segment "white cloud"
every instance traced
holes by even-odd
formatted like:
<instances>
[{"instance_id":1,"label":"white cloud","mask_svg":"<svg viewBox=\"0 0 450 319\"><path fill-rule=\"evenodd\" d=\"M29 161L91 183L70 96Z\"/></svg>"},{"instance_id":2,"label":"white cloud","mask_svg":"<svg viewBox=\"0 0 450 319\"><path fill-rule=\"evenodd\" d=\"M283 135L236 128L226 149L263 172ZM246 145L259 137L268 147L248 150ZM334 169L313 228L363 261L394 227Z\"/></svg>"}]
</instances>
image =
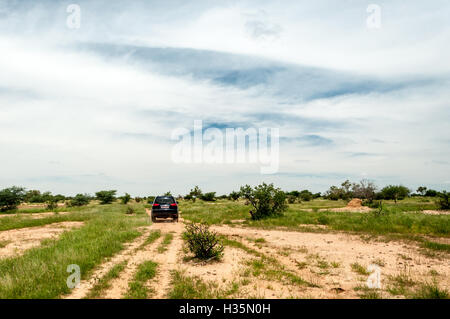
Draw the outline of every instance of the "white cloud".
<instances>
[{"instance_id":1,"label":"white cloud","mask_svg":"<svg viewBox=\"0 0 450 319\"><path fill-rule=\"evenodd\" d=\"M201 4L179 6L172 3L151 6L145 3L109 7L106 2L81 2L82 18L81 30L75 31L66 29L64 7L46 2L3 7L0 25L0 143L2 158L0 188L16 184L68 193L92 191L108 187L143 195L171 190L175 193L184 193L196 183L212 191L227 192L243 184L268 180L286 188L307 187L319 192L344 177L359 178L364 174L380 183L434 184L450 175L448 142L450 142L448 92L450 63L446 56L449 50L448 3L438 1L439 5L412 2L406 7L399 2L382 2L383 27L379 32L365 29L365 6L353 3L339 4L327 1L317 4L293 1L286 11L286 4L261 4L251 1L231 5ZM278 127L286 142L281 145L280 175L260 176L258 165L176 165L170 162L171 149L170 134L174 127L192 128L193 118L215 123L243 123ZM115 57L93 50L87 50L80 44L104 42L116 45L137 44L181 48L177 60L165 74L164 53L147 64L138 62L132 54ZM245 75L255 70L248 87L218 82L208 71L229 75L238 70ZM183 52L188 49L217 51L210 60L196 58L196 65L190 65ZM381 83L379 88L367 91L361 74ZM312 99L296 98L299 91L322 96ZM287 68L286 74L263 73L277 68ZM223 63L224 53L237 54ZM260 80L260 71L274 82ZM305 67L323 67L323 73ZM201 66L205 75L199 76L196 70ZM346 70L345 76L332 70ZM326 147L317 144L332 140ZM299 71L309 75L299 78ZM227 74L228 61L233 64ZM346 84L351 86L346 95Z\"/></svg>"}]
</instances>

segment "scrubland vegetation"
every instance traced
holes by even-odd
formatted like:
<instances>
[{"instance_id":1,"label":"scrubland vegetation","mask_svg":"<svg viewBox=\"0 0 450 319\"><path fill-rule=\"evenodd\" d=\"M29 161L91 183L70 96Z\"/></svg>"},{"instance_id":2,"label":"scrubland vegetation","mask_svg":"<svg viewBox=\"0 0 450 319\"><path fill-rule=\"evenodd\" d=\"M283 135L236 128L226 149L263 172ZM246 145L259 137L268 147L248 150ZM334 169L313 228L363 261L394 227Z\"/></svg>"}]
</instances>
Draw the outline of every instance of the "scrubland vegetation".
<instances>
[{"instance_id":1,"label":"scrubland vegetation","mask_svg":"<svg viewBox=\"0 0 450 319\"><path fill-rule=\"evenodd\" d=\"M272 232L296 233L317 236L343 233L358 237L364 242L400 242L410 246L413 252L442 264L447 275L448 267L450 227L450 215L446 213L449 203L448 192L438 192L421 187L414 193L402 185L387 186L378 191L373 183L366 181L355 183L345 181L340 187L331 187L325 194L313 193L307 190L283 191L271 184L263 184L253 187L246 185L228 195L216 196L215 192L203 193L197 185L185 196L176 196L183 221L178 224L156 223L152 225L144 211L153 202L154 196L132 198L128 193L118 197L115 190L99 191L95 195L81 194L71 197L15 187L0 190L0 234L11 230L32 229L65 222L79 222L83 225L76 229L68 229L57 238L43 240L39 246L28 249L23 254L0 259L0 298L59 298L72 293L66 282L68 265L80 265L82 281L87 280L111 258L127 249L128 245L136 242L136 250L145 251L149 258L140 262L130 275L127 290L120 294L121 298L151 298L157 296L180 298L232 298L241 296L242 290L264 283L266 291L274 285L287 285L291 291L318 291L324 288L319 278L344 270L362 278L369 274L367 267L356 260L347 261L328 259L310 251L311 247L299 247L283 246L274 250ZM449 298L448 288L432 280L443 275L435 272L428 281L393 274L386 277L386 286L383 290L369 289L357 281L349 295L364 298L389 298L398 296L408 298ZM230 248L248 256L237 263L242 267L236 278L223 282L206 280L177 268L167 270L166 259L161 257L167 255L189 268L190 262L202 261L207 268L210 263L222 264L230 262ZM85 298L101 298L127 270L130 264L122 259L103 272L99 281L86 292ZM348 200L359 197L368 210L362 211L347 209ZM259 237L231 237L227 232L248 229L243 234L258 232ZM160 287L151 286L151 282L160 277L167 281ZM0 249L8 249L9 240L0 241ZM387 268L390 264L379 258L376 264ZM319 279L303 278L306 270ZM305 255L303 259L291 259L299 254ZM173 247L184 247L175 252ZM282 263L276 258L287 258ZM292 261L296 271L289 266ZM138 244L139 239L150 230ZM164 294L157 291L164 288Z\"/></svg>"}]
</instances>

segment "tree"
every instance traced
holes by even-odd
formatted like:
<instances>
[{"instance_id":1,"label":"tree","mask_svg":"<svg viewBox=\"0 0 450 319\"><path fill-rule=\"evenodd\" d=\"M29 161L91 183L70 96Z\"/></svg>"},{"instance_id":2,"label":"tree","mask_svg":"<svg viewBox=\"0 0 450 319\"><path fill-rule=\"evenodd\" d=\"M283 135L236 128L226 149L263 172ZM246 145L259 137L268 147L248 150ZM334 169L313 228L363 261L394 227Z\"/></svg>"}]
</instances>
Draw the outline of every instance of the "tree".
<instances>
[{"instance_id":1,"label":"tree","mask_svg":"<svg viewBox=\"0 0 450 319\"><path fill-rule=\"evenodd\" d=\"M302 190L299 194L298 198L299 197L302 201L309 201L313 199L313 194L308 190Z\"/></svg>"},{"instance_id":2,"label":"tree","mask_svg":"<svg viewBox=\"0 0 450 319\"><path fill-rule=\"evenodd\" d=\"M215 196L216 192L209 192L201 195L201 199L205 201L215 201Z\"/></svg>"},{"instance_id":3,"label":"tree","mask_svg":"<svg viewBox=\"0 0 450 319\"><path fill-rule=\"evenodd\" d=\"M403 199L409 195L410 194L410 190L406 187L401 185L388 185L381 190L381 195L383 199L390 200L394 200L396 204L398 199L399 200Z\"/></svg>"},{"instance_id":4,"label":"tree","mask_svg":"<svg viewBox=\"0 0 450 319\"><path fill-rule=\"evenodd\" d=\"M298 197L293 196L295 195L288 194L287 197L287 202L290 204L296 203L295 202L297 198Z\"/></svg>"},{"instance_id":5,"label":"tree","mask_svg":"<svg viewBox=\"0 0 450 319\"><path fill-rule=\"evenodd\" d=\"M200 197L202 194L202 192L200 188L198 187L200 186L196 186L190 191L189 195L197 197Z\"/></svg>"},{"instance_id":6,"label":"tree","mask_svg":"<svg viewBox=\"0 0 450 319\"><path fill-rule=\"evenodd\" d=\"M314 193L313 195L313 199L316 199L321 197L321 193L319 191L318 193Z\"/></svg>"},{"instance_id":7,"label":"tree","mask_svg":"<svg viewBox=\"0 0 450 319\"><path fill-rule=\"evenodd\" d=\"M234 201L236 201L238 198L239 200L240 194L241 193L234 191L232 191L229 196L231 200L232 199Z\"/></svg>"},{"instance_id":8,"label":"tree","mask_svg":"<svg viewBox=\"0 0 450 319\"><path fill-rule=\"evenodd\" d=\"M275 188L273 184L268 184L264 183L253 188L251 188L248 184L240 188L241 196L248 200L254 208L254 211L250 211L251 217L252 219L257 220L265 218L272 216L277 216L282 215L283 211L287 210L287 205L285 202L286 198L286 194L279 188Z\"/></svg>"},{"instance_id":9,"label":"tree","mask_svg":"<svg viewBox=\"0 0 450 319\"><path fill-rule=\"evenodd\" d=\"M438 196L439 193L436 190L428 189L425 194L425 196L430 197L434 197Z\"/></svg>"},{"instance_id":10,"label":"tree","mask_svg":"<svg viewBox=\"0 0 450 319\"><path fill-rule=\"evenodd\" d=\"M155 196L148 196L147 198L147 202L150 204L152 204L155 199Z\"/></svg>"},{"instance_id":11,"label":"tree","mask_svg":"<svg viewBox=\"0 0 450 319\"><path fill-rule=\"evenodd\" d=\"M375 198L376 193L376 189L377 189L374 183L366 179L362 179L359 183L354 183L352 186L352 190L353 196L357 198L364 199L369 203L372 203Z\"/></svg>"},{"instance_id":12,"label":"tree","mask_svg":"<svg viewBox=\"0 0 450 319\"><path fill-rule=\"evenodd\" d=\"M422 195L423 196L424 196L427 190L427 187L423 186L421 186L417 188L416 192Z\"/></svg>"},{"instance_id":13,"label":"tree","mask_svg":"<svg viewBox=\"0 0 450 319\"><path fill-rule=\"evenodd\" d=\"M121 197L121 200L122 204L127 204L131 199L131 198L130 194L126 193L125 194L125 195Z\"/></svg>"},{"instance_id":14,"label":"tree","mask_svg":"<svg viewBox=\"0 0 450 319\"><path fill-rule=\"evenodd\" d=\"M330 200L336 200L343 199L347 196L344 195L344 191L343 189L336 186L331 186L327 192L326 190L325 197Z\"/></svg>"},{"instance_id":15,"label":"tree","mask_svg":"<svg viewBox=\"0 0 450 319\"><path fill-rule=\"evenodd\" d=\"M115 200L116 190L103 190L105 191L100 191L96 193L96 197L100 202L100 204L109 204L113 202Z\"/></svg>"},{"instance_id":16,"label":"tree","mask_svg":"<svg viewBox=\"0 0 450 319\"><path fill-rule=\"evenodd\" d=\"M196 185L193 189L191 189L189 194L185 196L185 199L189 200L190 198L194 203L196 200L196 198L198 198L202 196L202 192L198 185L197 187Z\"/></svg>"},{"instance_id":17,"label":"tree","mask_svg":"<svg viewBox=\"0 0 450 319\"><path fill-rule=\"evenodd\" d=\"M171 191L169 191L165 193L164 196L172 196Z\"/></svg>"},{"instance_id":18,"label":"tree","mask_svg":"<svg viewBox=\"0 0 450 319\"><path fill-rule=\"evenodd\" d=\"M40 203L42 202L41 197L41 192L38 190L30 190L26 192L24 199L25 202L32 203Z\"/></svg>"},{"instance_id":19,"label":"tree","mask_svg":"<svg viewBox=\"0 0 450 319\"><path fill-rule=\"evenodd\" d=\"M292 191L286 194L286 195L290 195L296 197L297 199L300 195L300 192L296 190Z\"/></svg>"},{"instance_id":20,"label":"tree","mask_svg":"<svg viewBox=\"0 0 450 319\"><path fill-rule=\"evenodd\" d=\"M449 196L450 198L450 193L443 191L443 192L438 194L439 198L437 202L437 204L440 210L446 210L450 209L450 201Z\"/></svg>"},{"instance_id":21,"label":"tree","mask_svg":"<svg viewBox=\"0 0 450 319\"><path fill-rule=\"evenodd\" d=\"M351 190L352 185L348 179L341 184L341 187L333 186L331 186L329 190L325 193L325 197L328 199L333 200L340 200L338 199L349 200L352 196L353 198L353 194Z\"/></svg>"},{"instance_id":22,"label":"tree","mask_svg":"<svg viewBox=\"0 0 450 319\"><path fill-rule=\"evenodd\" d=\"M12 186L14 187L7 188L0 191L0 211L6 211L13 210L17 209L17 206L24 200L25 196L25 189L21 187Z\"/></svg>"},{"instance_id":23,"label":"tree","mask_svg":"<svg viewBox=\"0 0 450 319\"><path fill-rule=\"evenodd\" d=\"M91 196L87 194L78 194L69 202L69 206L83 206L88 205L91 199Z\"/></svg>"}]
</instances>

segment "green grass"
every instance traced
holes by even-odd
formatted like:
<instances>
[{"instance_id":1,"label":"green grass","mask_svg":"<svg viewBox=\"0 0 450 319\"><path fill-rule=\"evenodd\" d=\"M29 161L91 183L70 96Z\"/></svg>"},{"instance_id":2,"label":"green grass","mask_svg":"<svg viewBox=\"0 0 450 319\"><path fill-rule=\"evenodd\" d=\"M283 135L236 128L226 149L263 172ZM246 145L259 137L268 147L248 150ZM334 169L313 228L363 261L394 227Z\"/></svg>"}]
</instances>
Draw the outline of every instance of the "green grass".
<instances>
[{"instance_id":1,"label":"green grass","mask_svg":"<svg viewBox=\"0 0 450 319\"><path fill-rule=\"evenodd\" d=\"M354 263L350 265L352 266L351 267L352 271L361 275L369 275L370 273L366 268L358 263Z\"/></svg>"},{"instance_id":2,"label":"green grass","mask_svg":"<svg viewBox=\"0 0 450 319\"><path fill-rule=\"evenodd\" d=\"M172 287L168 295L169 299L208 299L219 298L220 294L217 289L216 285L212 283L206 283L197 277L190 277L179 271L172 271Z\"/></svg>"},{"instance_id":3,"label":"green grass","mask_svg":"<svg viewBox=\"0 0 450 319\"><path fill-rule=\"evenodd\" d=\"M0 242L0 248L3 248L7 246L11 241L9 240L3 240L1 241Z\"/></svg>"},{"instance_id":4,"label":"green grass","mask_svg":"<svg viewBox=\"0 0 450 319\"><path fill-rule=\"evenodd\" d=\"M439 251L450 253L450 245L448 244L439 243L435 242L428 241L424 241L423 243L423 247L434 250Z\"/></svg>"},{"instance_id":5,"label":"green grass","mask_svg":"<svg viewBox=\"0 0 450 319\"><path fill-rule=\"evenodd\" d=\"M362 299L382 299L382 297L381 293L379 289L371 288L370 288L366 286L358 286L353 289L358 292L358 296Z\"/></svg>"},{"instance_id":6,"label":"green grass","mask_svg":"<svg viewBox=\"0 0 450 319\"><path fill-rule=\"evenodd\" d=\"M129 261L126 260L122 262L113 266L95 285L89 292L85 297L85 299L94 299L100 297L103 292L104 291L111 287L111 281L116 278L118 278L120 274L124 269Z\"/></svg>"},{"instance_id":7,"label":"green grass","mask_svg":"<svg viewBox=\"0 0 450 319\"><path fill-rule=\"evenodd\" d=\"M126 299L146 299L152 291L146 285L147 282L155 276L156 272L157 264L151 261L145 261L139 265L136 273L133 279L129 284L128 290L125 296Z\"/></svg>"},{"instance_id":8,"label":"green grass","mask_svg":"<svg viewBox=\"0 0 450 319\"><path fill-rule=\"evenodd\" d=\"M208 224L231 224L231 220L244 220L243 225L257 228L270 229L281 227L291 230L304 230L304 225L326 225L329 229L336 230L367 233L377 235L394 234L415 235L434 235L442 237L450 237L450 215L428 215L418 212L423 209L436 209L434 202L421 202L416 198L409 198L396 203L392 201L383 201L384 212L381 216L373 213L331 212L327 211L321 212L308 211L304 209L318 209L338 207L343 207L346 203L342 201L330 201L318 199L298 204L289 205L288 209L283 216L254 221L250 219L249 211L252 207L244 205L243 201L232 201L222 200L215 202L204 202L199 200L194 203L187 201L180 201L180 208L185 219Z\"/></svg>"},{"instance_id":9,"label":"green grass","mask_svg":"<svg viewBox=\"0 0 450 319\"><path fill-rule=\"evenodd\" d=\"M250 268L246 270L255 277L261 276L268 280L275 280L284 283L288 283L296 285L311 287L318 287L318 286L307 281L295 274L285 269L275 258L267 256L264 254L246 246L241 242L224 237L222 241L224 245L244 250L246 252L255 256L256 258L247 261L246 265Z\"/></svg>"},{"instance_id":10,"label":"green grass","mask_svg":"<svg viewBox=\"0 0 450 319\"><path fill-rule=\"evenodd\" d=\"M421 285L421 286L412 296L413 299L449 299L450 295L448 291L444 289L439 288L436 282L433 283L426 283Z\"/></svg>"},{"instance_id":11,"label":"green grass","mask_svg":"<svg viewBox=\"0 0 450 319\"><path fill-rule=\"evenodd\" d=\"M85 221L93 217L88 213L83 213L73 212L73 213L61 215L55 215L36 219L21 215L8 217L4 217L0 218L0 231L8 230L13 229L17 229L29 227L42 226L53 223L68 221Z\"/></svg>"},{"instance_id":12,"label":"green grass","mask_svg":"<svg viewBox=\"0 0 450 319\"><path fill-rule=\"evenodd\" d=\"M142 244L141 247L147 246L148 245L152 243L158 239L161 235L161 231L159 230L152 230L149 235Z\"/></svg>"},{"instance_id":13,"label":"green grass","mask_svg":"<svg viewBox=\"0 0 450 319\"><path fill-rule=\"evenodd\" d=\"M161 243L158 247L158 253L165 253L163 252L167 251L168 246L169 246L173 239L173 234L169 233L167 233L164 237L162 242Z\"/></svg>"},{"instance_id":14,"label":"green grass","mask_svg":"<svg viewBox=\"0 0 450 319\"><path fill-rule=\"evenodd\" d=\"M140 235L136 228L145 224L145 217L127 217L122 213L121 208L113 205L107 205L93 208L92 217L87 220L85 225L81 228L63 233L58 240L47 240L44 246L28 250L21 256L0 260L0 299L17 298L57 298L63 294L71 293L66 283L67 278L70 274L66 272L68 265L75 264L81 267L81 279L87 278L94 267L102 262L106 257L110 257L119 251L123 249L123 243L133 240Z\"/></svg>"}]
</instances>

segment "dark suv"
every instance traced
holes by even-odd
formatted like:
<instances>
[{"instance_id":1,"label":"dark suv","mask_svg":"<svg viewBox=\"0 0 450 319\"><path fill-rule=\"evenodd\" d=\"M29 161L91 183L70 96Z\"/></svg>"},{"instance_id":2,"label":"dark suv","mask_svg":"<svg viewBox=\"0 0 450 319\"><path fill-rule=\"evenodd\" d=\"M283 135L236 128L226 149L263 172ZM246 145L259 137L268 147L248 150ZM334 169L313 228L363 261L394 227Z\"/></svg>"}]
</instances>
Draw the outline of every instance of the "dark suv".
<instances>
[{"instance_id":1,"label":"dark suv","mask_svg":"<svg viewBox=\"0 0 450 319\"><path fill-rule=\"evenodd\" d=\"M173 220L178 222L178 206L177 202L173 196L157 196L154 200L152 206L151 217L153 222L155 222L157 218L172 218Z\"/></svg>"}]
</instances>

